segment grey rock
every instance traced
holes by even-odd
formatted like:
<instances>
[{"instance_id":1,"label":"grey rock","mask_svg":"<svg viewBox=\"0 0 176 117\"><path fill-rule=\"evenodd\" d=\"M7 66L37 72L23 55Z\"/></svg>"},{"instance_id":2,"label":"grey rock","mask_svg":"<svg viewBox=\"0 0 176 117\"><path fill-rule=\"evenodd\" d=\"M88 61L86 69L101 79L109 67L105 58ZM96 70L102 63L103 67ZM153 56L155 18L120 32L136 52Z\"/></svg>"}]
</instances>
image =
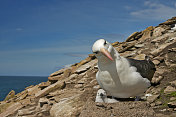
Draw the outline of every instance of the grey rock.
<instances>
[{"instance_id":1,"label":"grey rock","mask_svg":"<svg viewBox=\"0 0 176 117\"><path fill-rule=\"evenodd\" d=\"M159 96L159 94L155 94L157 95L154 95L147 97L147 101L150 103L154 102Z\"/></svg>"},{"instance_id":2,"label":"grey rock","mask_svg":"<svg viewBox=\"0 0 176 117\"><path fill-rule=\"evenodd\" d=\"M126 40L126 42L134 41L136 39L137 35L138 35L142 32L135 32L129 36Z\"/></svg>"},{"instance_id":3,"label":"grey rock","mask_svg":"<svg viewBox=\"0 0 176 117\"><path fill-rule=\"evenodd\" d=\"M165 63L167 66L171 66L172 61L170 60L168 54L166 54L165 57Z\"/></svg>"},{"instance_id":4,"label":"grey rock","mask_svg":"<svg viewBox=\"0 0 176 117\"><path fill-rule=\"evenodd\" d=\"M166 109L163 109L158 111L162 112L166 112L168 110Z\"/></svg>"},{"instance_id":5,"label":"grey rock","mask_svg":"<svg viewBox=\"0 0 176 117\"><path fill-rule=\"evenodd\" d=\"M153 32L153 36L156 37L161 36L165 30L165 29L161 27L158 27L154 29Z\"/></svg>"},{"instance_id":6,"label":"grey rock","mask_svg":"<svg viewBox=\"0 0 176 117\"><path fill-rule=\"evenodd\" d=\"M86 83L87 79L88 78L83 78L77 82L79 83L77 84L82 84Z\"/></svg>"},{"instance_id":7,"label":"grey rock","mask_svg":"<svg viewBox=\"0 0 176 117\"><path fill-rule=\"evenodd\" d=\"M167 86L165 90L164 91L165 94L169 94L173 92L176 92L176 88L175 88L171 86Z\"/></svg>"},{"instance_id":8,"label":"grey rock","mask_svg":"<svg viewBox=\"0 0 176 117\"><path fill-rule=\"evenodd\" d=\"M164 57L158 56L153 59L156 60L160 61L160 62L164 60Z\"/></svg>"},{"instance_id":9,"label":"grey rock","mask_svg":"<svg viewBox=\"0 0 176 117\"><path fill-rule=\"evenodd\" d=\"M43 97L44 98L40 98L39 101L39 106L42 108L44 104L49 104L49 100L47 98Z\"/></svg>"},{"instance_id":10,"label":"grey rock","mask_svg":"<svg viewBox=\"0 0 176 117\"><path fill-rule=\"evenodd\" d=\"M136 51L125 51L125 52L120 54L121 56L126 57L131 57L136 55Z\"/></svg>"},{"instance_id":11,"label":"grey rock","mask_svg":"<svg viewBox=\"0 0 176 117\"><path fill-rule=\"evenodd\" d=\"M155 95L160 93L161 89L160 87L158 88L153 88L151 89L151 93Z\"/></svg>"},{"instance_id":12,"label":"grey rock","mask_svg":"<svg viewBox=\"0 0 176 117\"><path fill-rule=\"evenodd\" d=\"M162 105L162 102L161 101L157 101L156 100L155 105Z\"/></svg>"},{"instance_id":13,"label":"grey rock","mask_svg":"<svg viewBox=\"0 0 176 117\"><path fill-rule=\"evenodd\" d=\"M40 86L35 85L37 86L34 86L30 88L27 89L28 95L35 95L38 91L42 90L38 87Z\"/></svg>"},{"instance_id":14,"label":"grey rock","mask_svg":"<svg viewBox=\"0 0 176 117\"><path fill-rule=\"evenodd\" d=\"M73 87L75 88L82 88L83 86L83 84L78 84Z\"/></svg>"},{"instance_id":15,"label":"grey rock","mask_svg":"<svg viewBox=\"0 0 176 117\"><path fill-rule=\"evenodd\" d=\"M13 90L11 90L6 97L5 100L6 101L14 97L15 95L15 91Z\"/></svg>"},{"instance_id":16,"label":"grey rock","mask_svg":"<svg viewBox=\"0 0 176 117\"><path fill-rule=\"evenodd\" d=\"M176 101L176 97L172 97L171 96L170 101Z\"/></svg>"},{"instance_id":17,"label":"grey rock","mask_svg":"<svg viewBox=\"0 0 176 117\"><path fill-rule=\"evenodd\" d=\"M36 99L37 98L39 97L43 97L43 96L48 94L54 90L56 89L60 89L58 88L62 89L62 88L65 84L65 82L63 81L57 81L57 82L51 85L40 91L35 94Z\"/></svg>"},{"instance_id":18,"label":"grey rock","mask_svg":"<svg viewBox=\"0 0 176 117\"><path fill-rule=\"evenodd\" d=\"M176 117L176 113L175 112L171 114L170 117Z\"/></svg>"},{"instance_id":19,"label":"grey rock","mask_svg":"<svg viewBox=\"0 0 176 117\"><path fill-rule=\"evenodd\" d=\"M155 73L156 74L162 75L165 71L165 69L159 68L158 68Z\"/></svg>"},{"instance_id":20,"label":"grey rock","mask_svg":"<svg viewBox=\"0 0 176 117\"><path fill-rule=\"evenodd\" d=\"M7 111L5 111L1 113L0 112L0 117L6 117L14 113L24 107L24 105L23 105L19 102L17 102L9 106L6 110Z\"/></svg>"},{"instance_id":21,"label":"grey rock","mask_svg":"<svg viewBox=\"0 0 176 117\"><path fill-rule=\"evenodd\" d=\"M85 102L82 102L79 98L80 95L78 94L71 97L67 98L66 98L55 104L54 104L50 110L50 115L53 117L68 117L73 116L73 113L77 111L82 108L82 107L84 103Z\"/></svg>"},{"instance_id":22,"label":"grey rock","mask_svg":"<svg viewBox=\"0 0 176 117\"><path fill-rule=\"evenodd\" d=\"M156 65L160 64L160 61L158 60L153 60L152 62Z\"/></svg>"},{"instance_id":23,"label":"grey rock","mask_svg":"<svg viewBox=\"0 0 176 117\"><path fill-rule=\"evenodd\" d=\"M97 62L97 60L93 60L83 65L76 70L77 75L78 74L82 73L86 71L92 66L94 66Z\"/></svg>"},{"instance_id":24,"label":"grey rock","mask_svg":"<svg viewBox=\"0 0 176 117\"><path fill-rule=\"evenodd\" d=\"M45 112L50 110L50 106L47 104L43 105L43 107L41 109L42 112Z\"/></svg>"},{"instance_id":25,"label":"grey rock","mask_svg":"<svg viewBox=\"0 0 176 117\"><path fill-rule=\"evenodd\" d=\"M172 87L176 87L176 80L171 82L170 83Z\"/></svg>"},{"instance_id":26,"label":"grey rock","mask_svg":"<svg viewBox=\"0 0 176 117\"><path fill-rule=\"evenodd\" d=\"M60 75L64 73L65 69L61 69L51 74L50 77Z\"/></svg>"},{"instance_id":27,"label":"grey rock","mask_svg":"<svg viewBox=\"0 0 176 117\"><path fill-rule=\"evenodd\" d=\"M174 38L170 38L164 42L169 43L175 40L176 40L175 36Z\"/></svg>"},{"instance_id":28,"label":"grey rock","mask_svg":"<svg viewBox=\"0 0 176 117\"><path fill-rule=\"evenodd\" d=\"M172 48L168 50L171 52L176 52L176 48Z\"/></svg>"},{"instance_id":29,"label":"grey rock","mask_svg":"<svg viewBox=\"0 0 176 117\"><path fill-rule=\"evenodd\" d=\"M79 75L77 74L73 74L69 76L69 79L73 79L77 77Z\"/></svg>"},{"instance_id":30,"label":"grey rock","mask_svg":"<svg viewBox=\"0 0 176 117\"><path fill-rule=\"evenodd\" d=\"M159 77L153 77L151 82L155 84L161 83L159 82L165 77L161 76L157 76Z\"/></svg>"},{"instance_id":31,"label":"grey rock","mask_svg":"<svg viewBox=\"0 0 176 117\"><path fill-rule=\"evenodd\" d=\"M98 65L96 65L95 64L94 69L98 69Z\"/></svg>"},{"instance_id":32,"label":"grey rock","mask_svg":"<svg viewBox=\"0 0 176 117\"><path fill-rule=\"evenodd\" d=\"M143 44L137 44L133 47L140 48L146 46Z\"/></svg>"},{"instance_id":33,"label":"grey rock","mask_svg":"<svg viewBox=\"0 0 176 117\"><path fill-rule=\"evenodd\" d=\"M30 107L32 108L18 110L18 116L31 115L34 113L35 113L35 107Z\"/></svg>"},{"instance_id":34,"label":"grey rock","mask_svg":"<svg viewBox=\"0 0 176 117\"><path fill-rule=\"evenodd\" d=\"M151 103L150 106L153 107L157 105L155 103Z\"/></svg>"},{"instance_id":35,"label":"grey rock","mask_svg":"<svg viewBox=\"0 0 176 117\"><path fill-rule=\"evenodd\" d=\"M169 108L176 108L176 101L172 101L174 102L169 102L168 105Z\"/></svg>"},{"instance_id":36,"label":"grey rock","mask_svg":"<svg viewBox=\"0 0 176 117\"><path fill-rule=\"evenodd\" d=\"M66 78L70 76L72 71L72 67L71 69L70 67L66 69L63 74L63 77Z\"/></svg>"},{"instance_id":37,"label":"grey rock","mask_svg":"<svg viewBox=\"0 0 176 117\"><path fill-rule=\"evenodd\" d=\"M92 88L96 89L100 89L100 87L101 86L97 85Z\"/></svg>"},{"instance_id":38,"label":"grey rock","mask_svg":"<svg viewBox=\"0 0 176 117\"><path fill-rule=\"evenodd\" d=\"M161 113L157 113L156 116L157 117L168 117L168 116Z\"/></svg>"},{"instance_id":39,"label":"grey rock","mask_svg":"<svg viewBox=\"0 0 176 117\"><path fill-rule=\"evenodd\" d=\"M160 36L158 37L157 37L151 41L153 43L158 43L159 42L164 38Z\"/></svg>"},{"instance_id":40,"label":"grey rock","mask_svg":"<svg viewBox=\"0 0 176 117\"><path fill-rule=\"evenodd\" d=\"M173 43L166 43L162 45L161 44L159 48L155 49L154 50L150 52L153 56L156 56L160 53L167 47Z\"/></svg>"},{"instance_id":41,"label":"grey rock","mask_svg":"<svg viewBox=\"0 0 176 117\"><path fill-rule=\"evenodd\" d=\"M94 86L98 84L96 79L92 79L94 80L90 81L90 84L94 85Z\"/></svg>"},{"instance_id":42,"label":"grey rock","mask_svg":"<svg viewBox=\"0 0 176 117\"><path fill-rule=\"evenodd\" d=\"M145 60L146 55L144 54L140 54L138 55L133 59L141 60Z\"/></svg>"}]
</instances>

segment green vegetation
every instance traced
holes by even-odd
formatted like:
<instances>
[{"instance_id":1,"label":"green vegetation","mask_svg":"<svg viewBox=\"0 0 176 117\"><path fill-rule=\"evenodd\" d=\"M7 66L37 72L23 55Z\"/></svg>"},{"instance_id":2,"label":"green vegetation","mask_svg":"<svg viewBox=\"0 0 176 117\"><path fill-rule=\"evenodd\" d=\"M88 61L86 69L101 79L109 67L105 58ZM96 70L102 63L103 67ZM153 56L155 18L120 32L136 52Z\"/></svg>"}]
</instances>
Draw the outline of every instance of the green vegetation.
<instances>
[{"instance_id":1,"label":"green vegetation","mask_svg":"<svg viewBox=\"0 0 176 117\"><path fill-rule=\"evenodd\" d=\"M173 93L167 94L167 97L176 97L176 92L171 92Z\"/></svg>"},{"instance_id":2,"label":"green vegetation","mask_svg":"<svg viewBox=\"0 0 176 117\"><path fill-rule=\"evenodd\" d=\"M160 96L157 100L162 102L162 107L166 108L167 106L168 108L168 103L171 102L170 98L172 97L176 97L176 92L173 92L169 94L164 94L164 89L166 88L162 88L160 92ZM174 101L176 100L171 100Z\"/></svg>"}]
</instances>

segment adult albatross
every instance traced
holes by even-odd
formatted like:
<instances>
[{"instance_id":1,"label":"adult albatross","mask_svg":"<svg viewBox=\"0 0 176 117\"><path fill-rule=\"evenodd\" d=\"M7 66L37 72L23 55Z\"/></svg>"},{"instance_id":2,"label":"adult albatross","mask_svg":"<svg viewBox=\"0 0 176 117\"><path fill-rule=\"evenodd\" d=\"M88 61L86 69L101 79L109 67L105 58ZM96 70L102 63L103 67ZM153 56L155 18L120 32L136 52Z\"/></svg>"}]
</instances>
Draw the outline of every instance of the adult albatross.
<instances>
[{"instance_id":1,"label":"adult albatross","mask_svg":"<svg viewBox=\"0 0 176 117\"><path fill-rule=\"evenodd\" d=\"M98 60L98 71L96 75L96 79L101 88L111 95L112 96L118 98L125 98L142 96L147 89L151 86L151 82L150 82L154 74L155 70L155 66L153 62L147 58L144 60L138 60L126 58L122 57L117 51L110 43L103 39L99 39L93 44L92 49L93 53L94 53Z\"/></svg>"}]
</instances>

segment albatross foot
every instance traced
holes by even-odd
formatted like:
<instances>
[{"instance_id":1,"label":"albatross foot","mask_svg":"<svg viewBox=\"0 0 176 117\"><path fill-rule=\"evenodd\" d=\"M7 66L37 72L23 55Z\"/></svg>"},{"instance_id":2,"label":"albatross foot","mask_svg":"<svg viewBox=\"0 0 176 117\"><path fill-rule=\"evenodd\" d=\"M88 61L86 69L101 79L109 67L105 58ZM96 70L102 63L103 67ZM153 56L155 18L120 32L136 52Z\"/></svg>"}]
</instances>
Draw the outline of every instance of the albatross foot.
<instances>
[{"instance_id":1,"label":"albatross foot","mask_svg":"<svg viewBox=\"0 0 176 117\"><path fill-rule=\"evenodd\" d=\"M116 98L112 96L112 98L108 98L107 96L106 103L114 103L119 102Z\"/></svg>"},{"instance_id":2,"label":"albatross foot","mask_svg":"<svg viewBox=\"0 0 176 117\"><path fill-rule=\"evenodd\" d=\"M140 101L141 97L140 96L136 96L135 101Z\"/></svg>"}]
</instances>

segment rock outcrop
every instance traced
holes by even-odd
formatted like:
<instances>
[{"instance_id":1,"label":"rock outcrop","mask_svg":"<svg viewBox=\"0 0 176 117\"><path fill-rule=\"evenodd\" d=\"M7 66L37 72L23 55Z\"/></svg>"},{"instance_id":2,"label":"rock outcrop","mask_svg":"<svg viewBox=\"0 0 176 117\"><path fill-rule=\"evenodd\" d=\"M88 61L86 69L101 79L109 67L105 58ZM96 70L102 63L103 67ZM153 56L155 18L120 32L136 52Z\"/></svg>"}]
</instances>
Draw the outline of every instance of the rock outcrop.
<instances>
[{"instance_id":1,"label":"rock outcrop","mask_svg":"<svg viewBox=\"0 0 176 117\"><path fill-rule=\"evenodd\" d=\"M9 93L7 97L4 101L0 102L0 117L58 117L79 117L77 116L83 117L98 116L105 117L109 116L128 117L134 116L141 117L145 116L152 117L159 117L176 116L176 48L176 32L172 30L172 25L176 25L176 17L173 18L166 21L167 22L162 23L155 27L151 26L140 32L136 32L131 35L127 38L125 42L116 42L112 44L118 51L122 56L141 60L145 58L145 56L149 56L155 64L157 69L152 80L153 85L145 92L152 95L148 97L144 100L136 102L130 99L123 99L119 102L111 104L101 103L95 103L95 98L97 90L100 88L95 78L96 72L98 71L97 66L97 60L93 54L90 54L86 59L67 68L64 68L53 73L48 77L48 81L41 83L37 85L28 87L23 91L15 95L13 91Z\"/></svg>"}]
</instances>

